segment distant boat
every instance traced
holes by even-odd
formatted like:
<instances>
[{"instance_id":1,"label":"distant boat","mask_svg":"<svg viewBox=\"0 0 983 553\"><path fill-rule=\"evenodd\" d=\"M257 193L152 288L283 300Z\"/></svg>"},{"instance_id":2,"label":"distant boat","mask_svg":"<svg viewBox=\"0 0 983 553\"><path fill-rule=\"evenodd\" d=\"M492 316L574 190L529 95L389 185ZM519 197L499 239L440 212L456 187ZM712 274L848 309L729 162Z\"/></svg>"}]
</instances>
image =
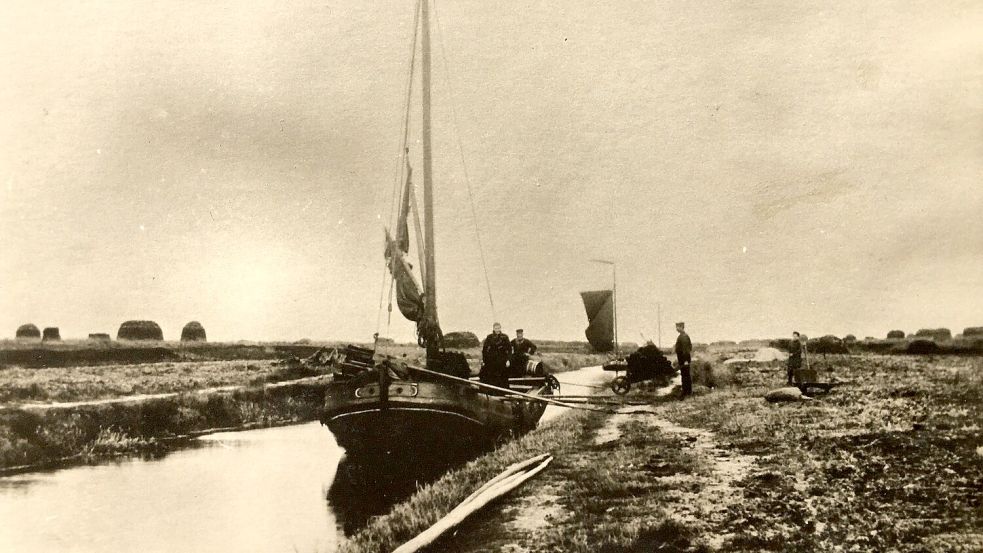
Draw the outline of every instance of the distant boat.
<instances>
[{"instance_id":1,"label":"distant boat","mask_svg":"<svg viewBox=\"0 0 983 553\"><path fill-rule=\"evenodd\" d=\"M588 319L588 326L585 331L586 337L592 348L598 352L612 352L615 348L615 323L614 294L613 290L581 291L582 298Z\"/></svg>"},{"instance_id":2,"label":"distant boat","mask_svg":"<svg viewBox=\"0 0 983 553\"><path fill-rule=\"evenodd\" d=\"M423 229L421 233L408 160L394 237L387 229L385 236L385 259L393 281L398 309L405 318L416 323L418 342L426 351L426 367L418 368L385 360L378 360L373 349L348 346L327 389L321 419L349 454L385 454L429 455L452 449L479 450L534 428L544 412L545 402L515 394L495 395L469 379L470 371L464 354L444 350L436 303L435 251L430 108L430 53L429 0L419 0L414 16L419 22L414 34L411 74L416 72L417 35L419 40L422 93ZM555 379L547 375L541 362L532 359L528 377L520 379L510 387L534 397L550 395L557 386ZM420 255L423 288L419 283L408 259L410 238L407 222L411 213L414 217L417 251Z\"/></svg>"}]
</instances>

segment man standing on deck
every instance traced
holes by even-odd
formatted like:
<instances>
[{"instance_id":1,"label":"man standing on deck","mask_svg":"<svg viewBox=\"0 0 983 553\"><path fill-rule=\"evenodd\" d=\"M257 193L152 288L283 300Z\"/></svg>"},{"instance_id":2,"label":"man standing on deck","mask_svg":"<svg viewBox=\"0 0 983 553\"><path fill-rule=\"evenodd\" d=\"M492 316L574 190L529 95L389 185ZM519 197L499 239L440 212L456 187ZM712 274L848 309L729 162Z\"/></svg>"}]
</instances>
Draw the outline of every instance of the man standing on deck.
<instances>
[{"instance_id":1,"label":"man standing on deck","mask_svg":"<svg viewBox=\"0 0 983 553\"><path fill-rule=\"evenodd\" d=\"M508 374L506 366L512 352L512 346L508 336L501 332L501 325L496 322L493 326L493 332L487 336L483 343L482 356L483 361L479 376L480 382L503 388L508 388Z\"/></svg>"},{"instance_id":2,"label":"man standing on deck","mask_svg":"<svg viewBox=\"0 0 983 553\"><path fill-rule=\"evenodd\" d=\"M510 363L510 372L513 377L522 377L524 374L529 355L535 355L537 347L534 343L523 337L523 329L516 329L516 339L511 341L512 357Z\"/></svg>"},{"instance_id":3,"label":"man standing on deck","mask_svg":"<svg viewBox=\"0 0 983 553\"><path fill-rule=\"evenodd\" d=\"M676 353L678 366L681 374L682 388L682 398L692 394L692 380L690 367L691 363L692 344L690 338L684 329L684 322L677 322L675 326L679 335L675 344L674 349Z\"/></svg>"},{"instance_id":4,"label":"man standing on deck","mask_svg":"<svg viewBox=\"0 0 983 553\"><path fill-rule=\"evenodd\" d=\"M792 387L793 384L795 370L802 368L802 349L800 333L796 331L793 334L793 338L789 345L789 356L787 364L787 384Z\"/></svg>"}]
</instances>

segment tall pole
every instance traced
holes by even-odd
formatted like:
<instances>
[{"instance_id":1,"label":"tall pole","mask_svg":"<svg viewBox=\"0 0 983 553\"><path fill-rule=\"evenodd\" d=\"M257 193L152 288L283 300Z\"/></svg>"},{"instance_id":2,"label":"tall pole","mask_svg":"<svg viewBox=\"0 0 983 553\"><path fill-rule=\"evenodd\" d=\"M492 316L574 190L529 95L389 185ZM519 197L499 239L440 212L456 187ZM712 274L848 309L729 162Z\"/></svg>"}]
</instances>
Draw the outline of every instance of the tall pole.
<instances>
[{"instance_id":1,"label":"tall pole","mask_svg":"<svg viewBox=\"0 0 983 553\"><path fill-rule=\"evenodd\" d=\"M430 324L436 325L437 321L435 274L434 216L432 172L431 131L431 51L429 21L429 0L422 0L421 5L421 51L422 118L424 197L425 241L425 294L424 317ZM432 344L428 341L428 357L438 349L438 344Z\"/></svg>"},{"instance_id":2,"label":"tall pole","mask_svg":"<svg viewBox=\"0 0 983 553\"><path fill-rule=\"evenodd\" d=\"M620 354L620 345L618 339L617 303L617 277L616 264L612 261L613 273L613 310L614 330L615 350L616 356Z\"/></svg>"}]
</instances>

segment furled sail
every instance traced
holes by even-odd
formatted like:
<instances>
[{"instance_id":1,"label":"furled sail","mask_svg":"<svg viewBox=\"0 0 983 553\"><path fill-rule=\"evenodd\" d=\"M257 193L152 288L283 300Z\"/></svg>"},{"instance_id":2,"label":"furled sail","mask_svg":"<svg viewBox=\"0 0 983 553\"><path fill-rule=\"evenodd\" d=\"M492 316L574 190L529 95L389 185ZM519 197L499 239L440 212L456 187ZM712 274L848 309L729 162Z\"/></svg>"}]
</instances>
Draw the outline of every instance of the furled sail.
<instances>
[{"instance_id":1,"label":"furled sail","mask_svg":"<svg viewBox=\"0 0 983 553\"><path fill-rule=\"evenodd\" d=\"M401 199L401 204L396 227L396 241L401 251L405 254L409 252L409 235L407 222L410 204L410 197L412 193L412 168L407 159L406 164L406 178Z\"/></svg>"},{"instance_id":2,"label":"furled sail","mask_svg":"<svg viewBox=\"0 0 983 553\"><path fill-rule=\"evenodd\" d=\"M404 317L413 322L418 322L422 320L424 312L423 290L412 272L412 268L405 258L405 253L397 242L386 229L386 250L385 254L390 272L395 284L397 304L400 311Z\"/></svg>"},{"instance_id":3,"label":"furled sail","mask_svg":"<svg viewBox=\"0 0 983 553\"><path fill-rule=\"evenodd\" d=\"M589 343L595 351L602 352L612 351L614 347L614 323L613 290L601 290L599 291L586 291L581 293L590 326L585 329L585 334Z\"/></svg>"}]
</instances>

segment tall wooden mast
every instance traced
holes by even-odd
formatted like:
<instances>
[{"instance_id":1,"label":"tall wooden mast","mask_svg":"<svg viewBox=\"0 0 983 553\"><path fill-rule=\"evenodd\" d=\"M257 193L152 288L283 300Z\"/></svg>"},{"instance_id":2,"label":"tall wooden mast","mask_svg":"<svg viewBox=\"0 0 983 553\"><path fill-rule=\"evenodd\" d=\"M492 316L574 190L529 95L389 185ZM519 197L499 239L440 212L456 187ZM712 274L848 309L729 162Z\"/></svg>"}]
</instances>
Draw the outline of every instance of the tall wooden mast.
<instances>
[{"instance_id":1,"label":"tall wooden mast","mask_svg":"<svg viewBox=\"0 0 983 553\"><path fill-rule=\"evenodd\" d=\"M421 0L421 50L422 118L424 204L425 276L424 296L425 302L424 309L425 329L439 331L437 312L435 276L434 213L432 171L431 128L431 52L429 18L429 0ZM428 358L439 350L439 338L427 336L427 350Z\"/></svg>"}]
</instances>

